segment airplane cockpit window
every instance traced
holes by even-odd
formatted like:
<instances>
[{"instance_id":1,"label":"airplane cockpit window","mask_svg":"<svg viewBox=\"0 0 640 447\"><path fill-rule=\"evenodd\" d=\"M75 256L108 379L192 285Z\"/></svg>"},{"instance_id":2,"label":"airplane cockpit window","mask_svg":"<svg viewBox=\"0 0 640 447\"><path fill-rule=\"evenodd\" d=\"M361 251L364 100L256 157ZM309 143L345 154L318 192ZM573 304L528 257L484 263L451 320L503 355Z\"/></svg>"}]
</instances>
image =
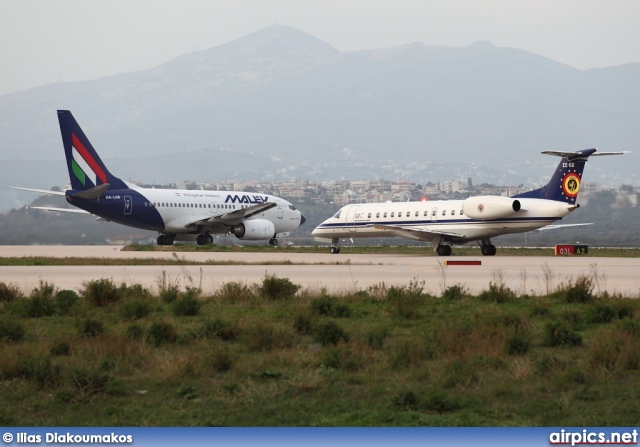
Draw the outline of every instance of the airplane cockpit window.
<instances>
[{"instance_id":1,"label":"airplane cockpit window","mask_svg":"<svg viewBox=\"0 0 640 447\"><path fill-rule=\"evenodd\" d=\"M340 218L340 215L342 210L339 210L333 217L333 218L338 219Z\"/></svg>"},{"instance_id":2,"label":"airplane cockpit window","mask_svg":"<svg viewBox=\"0 0 640 447\"><path fill-rule=\"evenodd\" d=\"M290 209L295 211L297 209L292 205L288 205Z\"/></svg>"}]
</instances>

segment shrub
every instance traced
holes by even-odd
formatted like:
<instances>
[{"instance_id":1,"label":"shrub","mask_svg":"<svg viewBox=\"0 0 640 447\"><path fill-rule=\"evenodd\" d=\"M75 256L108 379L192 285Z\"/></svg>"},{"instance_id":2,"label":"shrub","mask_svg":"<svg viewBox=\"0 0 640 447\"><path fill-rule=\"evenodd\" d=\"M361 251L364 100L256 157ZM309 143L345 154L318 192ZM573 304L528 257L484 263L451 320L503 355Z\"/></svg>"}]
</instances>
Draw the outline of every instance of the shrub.
<instances>
[{"instance_id":1,"label":"shrub","mask_svg":"<svg viewBox=\"0 0 640 447\"><path fill-rule=\"evenodd\" d=\"M105 329L104 330L104 325L102 321L91 319L84 319L80 324L79 329L79 333L87 337L94 337L99 335L103 333Z\"/></svg>"},{"instance_id":2,"label":"shrub","mask_svg":"<svg viewBox=\"0 0 640 447\"><path fill-rule=\"evenodd\" d=\"M312 301L311 306L312 309L316 314L329 316L339 318L347 318L351 316L352 312L348 305L344 303L340 303L336 298L325 295Z\"/></svg>"},{"instance_id":3,"label":"shrub","mask_svg":"<svg viewBox=\"0 0 640 447\"><path fill-rule=\"evenodd\" d=\"M512 330L511 332L505 341L505 350L507 354L512 355L525 355L530 351L532 342L530 336L522 331Z\"/></svg>"},{"instance_id":4,"label":"shrub","mask_svg":"<svg viewBox=\"0 0 640 447\"><path fill-rule=\"evenodd\" d=\"M449 300L458 300L463 298L467 293L465 287L459 284L457 284L447 288L442 294L442 298Z\"/></svg>"},{"instance_id":5,"label":"shrub","mask_svg":"<svg viewBox=\"0 0 640 447\"><path fill-rule=\"evenodd\" d=\"M300 312L295 315L294 320L294 329L300 334L304 335L308 335L312 333L313 324L313 320L312 316L305 312Z\"/></svg>"},{"instance_id":6,"label":"shrub","mask_svg":"<svg viewBox=\"0 0 640 447\"><path fill-rule=\"evenodd\" d=\"M54 315L55 309L53 298L55 293L55 287L47 282L40 281L40 286L34 289L33 290L29 298L24 301L24 313L26 317L37 318Z\"/></svg>"},{"instance_id":7,"label":"shrub","mask_svg":"<svg viewBox=\"0 0 640 447\"><path fill-rule=\"evenodd\" d=\"M615 308L611 305L604 303L595 303L589 307L586 313L585 318L586 322L591 323L608 323L612 321L617 318L617 313Z\"/></svg>"},{"instance_id":8,"label":"shrub","mask_svg":"<svg viewBox=\"0 0 640 447\"><path fill-rule=\"evenodd\" d=\"M515 297L516 295L512 290L502 283L498 284L491 282L489 284L489 290L485 290L480 293L479 298L483 301L492 301L498 303L503 303L510 299Z\"/></svg>"},{"instance_id":9,"label":"shrub","mask_svg":"<svg viewBox=\"0 0 640 447\"><path fill-rule=\"evenodd\" d=\"M363 369L368 364L368 355L362 348L352 344L341 344L339 345L330 347L325 352L321 364L325 368L332 368L337 370L356 371Z\"/></svg>"},{"instance_id":10,"label":"shrub","mask_svg":"<svg viewBox=\"0 0 640 447\"><path fill-rule=\"evenodd\" d=\"M0 322L0 340L6 340L11 342L15 342L20 341L24 337L25 331L22 325L17 321L6 319L2 319Z\"/></svg>"},{"instance_id":11,"label":"shrub","mask_svg":"<svg viewBox=\"0 0 640 447\"><path fill-rule=\"evenodd\" d=\"M276 326L260 322L246 329L246 333L248 337L248 345L250 350L255 351L269 352L277 348L287 348L293 345L294 338L292 333L284 327Z\"/></svg>"},{"instance_id":12,"label":"shrub","mask_svg":"<svg viewBox=\"0 0 640 447\"><path fill-rule=\"evenodd\" d=\"M411 280L410 286L391 286L387 291L387 300L392 306L397 316L406 319L411 319L419 317L418 310L424 304L426 296L422 294L424 282L419 283L415 280Z\"/></svg>"},{"instance_id":13,"label":"shrub","mask_svg":"<svg viewBox=\"0 0 640 447\"><path fill-rule=\"evenodd\" d=\"M86 299L94 306L99 307L104 307L113 304L118 301L119 297L118 290L112 280L103 278L102 279L83 282L84 288L81 292L81 295Z\"/></svg>"},{"instance_id":14,"label":"shrub","mask_svg":"<svg viewBox=\"0 0 640 447\"><path fill-rule=\"evenodd\" d=\"M16 300L22 296L22 292L18 286L14 284L8 284L0 281L0 302L12 302Z\"/></svg>"},{"instance_id":15,"label":"shrub","mask_svg":"<svg viewBox=\"0 0 640 447\"><path fill-rule=\"evenodd\" d=\"M112 379L112 377L101 367L89 369L87 368L76 368L71 372L72 384L74 386L82 393L86 395L93 395L104 391L107 386Z\"/></svg>"},{"instance_id":16,"label":"shrub","mask_svg":"<svg viewBox=\"0 0 640 447\"><path fill-rule=\"evenodd\" d=\"M226 341L235 340L237 337L234 327L230 324L217 317L213 320L204 322L201 332L204 337L209 339L216 338Z\"/></svg>"},{"instance_id":17,"label":"shrub","mask_svg":"<svg viewBox=\"0 0 640 447\"><path fill-rule=\"evenodd\" d=\"M198 299L199 290L192 288L188 287L186 292L181 294L179 298L173 303L173 314L176 316L193 316L197 315L200 309L201 305L200 301Z\"/></svg>"},{"instance_id":18,"label":"shrub","mask_svg":"<svg viewBox=\"0 0 640 447\"><path fill-rule=\"evenodd\" d=\"M58 291L55 297L55 301L56 313L59 315L68 315L72 307L76 304L79 299L78 295L74 290L65 290Z\"/></svg>"},{"instance_id":19,"label":"shrub","mask_svg":"<svg viewBox=\"0 0 640 447\"><path fill-rule=\"evenodd\" d=\"M123 318L128 321L141 319L149 315L152 309L151 303L149 302L147 298L141 297L135 297L135 298L127 300L121 304L120 308L120 312Z\"/></svg>"},{"instance_id":20,"label":"shrub","mask_svg":"<svg viewBox=\"0 0 640 447\"><path fill-rule=\"evenodd\" d=\"M132 324L127 327L126 334L127 337L134 340L138 340L142 339L144 332L143 328L140 326L136 324Z\"/></svg>"},{"instance_id":21,"label":"shrub","mask_svg":"<svg viewBox=\"0 0 640 447\"><path fill-rule=\"evenodd\" d=\"M49 352L53 356L68 356L70 353L70 345L67 341L63 341L55 344L51 347Z\"/></svg>"},{"instance_id":22,"label":"shrub","mask_svg":"<svg viewBox=\"0 0 640 447\"><path fill-rule=\"evenodd\" d=\"M553 347L562 346L578 346L582 344L582 337L576 332L565 322L550 322L545 325L543 339L543 345Z\"/></svg>"},{"instance_id":23,"label":"shrub","mask_svg":"<svg viewBox=\"0 0 640 447\"><path fill-rule=\"evenodd\" d=\"M382 349L384 342L385 338L388 336L389 332L387 328L379 327L381 328L376 328L370 329L367 333L365 338L367 345L374 349Z\"/></svg>"},{"instance_id":24,"label":"shrub","mask_svg":"<svg viewBox=\"0 0 640 447\"><path fill-rule=\"evenodd\" d=\"M262 285L259 289L260 295L264 298L271 301L292 299L295 294L302 286L294 284L287 278L279 278L274 275L265 275Z\"/></svg>"},{"instance_id":25,"label":"shrub","mask_svg":"<svg viewBox=\"0 0 640 447\"><path fill-rule=\"evenodd\" d=\"M177 334L172 324L164 322L157 322L152 324L147 333L147 341L157 346L170 343L175 343L177 339Z\"/></svg>"},{"instance_id":26,"label":"shrub","mask_svg":"<svg viewBox=\"0 0 640 447\"><path fill-rule=\"evenodd\" d=\"M576 279L575 283L571 284L570 281L568 287L565 291L565 300L569 303L584 303L592 301L594 297L592 291L594 287L593 280L586 276L582 275Z\"/></svg>"},{"instance_id":27,"label":"shrub","mask_svg":"<svg viewBox=\"0 0 640 447\"><path fill-rule=\"evenodd\" d=\"M222 285L214 294L214 298L232 303L249 301L255 298L255 294L252 287L245 285L247 284L233 282L229 282Z\"/></svg>"},{"instance_id":28,"label":"shrub","mask_svg":"<svg viewBox=\"0 0 640 447\"><path fill-rule=\"evenodd\" d=\"M394 407L400 410L407 411L418 411L418 398L414 392L410 391L400 391L397 395L393 397L392 402Z\"/></svg>"},{"instance_id":29,"label":"shrub","mask_svg":"<svg viewBox=\"0 0 640 447\"><path fill-rule=\"evenodd\" d=\"M210 357L209 364L212 369L217 372L227 372L232 368L233 364L233 359L228 349L224 346L216 345Z\"/></svg>"},{"instance_id":30,"label":"shrub","mask_svg":"<svg viewBox=\"0 0 640 447\"><path fill-rule=\"evenodd\" d=\"M163 302L169 304L175 302L180 294L180 290L176 284L169 284L169 285L161 289L160 293L160 297Z\"/></svg>"},{"instance_id":31,"label":"shrub","mask_svg":"<svg viewBox=\"0 0 640 447\"><path fill-rule=\"evenodd\" d=\"M60 373L61 369L60 365L53 365L50 358L32 358L26 357L20 363L20 371L23 378L34 380L40 388L56 385L59 383L61 374Z\"/></svg>"},{"instance_id":32,"label":"shrub","mask_svg":"<svg viewBox=\"0 0 640 447\"><path fill-rule=\"evenodd\" d=\"M324 346L335 345L342 341L347 342L349 341L349 337L340 326L333 321L330 320L320 324L315 328L314 335L314 340Z\"/></svg>"}]
</instances>

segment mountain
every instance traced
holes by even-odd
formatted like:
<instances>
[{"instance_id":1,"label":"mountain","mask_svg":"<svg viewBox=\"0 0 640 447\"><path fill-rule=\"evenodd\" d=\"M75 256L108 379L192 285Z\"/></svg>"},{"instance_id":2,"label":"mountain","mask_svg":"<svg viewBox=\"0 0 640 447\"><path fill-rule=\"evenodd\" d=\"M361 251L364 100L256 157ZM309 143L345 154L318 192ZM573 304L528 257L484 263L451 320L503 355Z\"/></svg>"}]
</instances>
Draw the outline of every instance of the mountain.
<instances>
[{"instance_id":1,"label":"mountain","mask_svg":"<svg viewBox=\"0 0 640 447\"><path fill-rule=\"evenodd\" d=\"M440 47L414 43L387 49L341 52L313 36L290 27L272 26L231 42L204 51L188 53L152 69L80 82L58 83L0 96L0 174L6 183L47 188L67 181L55 110L69 108L110 167L124 178L150 183L164 183L177 180L213 181L223 179L311 178L318 179L404 177L423 182L452 179L535 184L545 181L558 160L540 155L541 150L577 150L595 146L607 150L630 150L638 137L636 121L640 102L640 64L581 71L527 52L480 42L464 47ZM638 183L631 153L625 161L613 156L599 159L589 164L585 180L615 183ZM23 199L16 196L0 198L0 209Z\"/></svg>"}]
</instances>

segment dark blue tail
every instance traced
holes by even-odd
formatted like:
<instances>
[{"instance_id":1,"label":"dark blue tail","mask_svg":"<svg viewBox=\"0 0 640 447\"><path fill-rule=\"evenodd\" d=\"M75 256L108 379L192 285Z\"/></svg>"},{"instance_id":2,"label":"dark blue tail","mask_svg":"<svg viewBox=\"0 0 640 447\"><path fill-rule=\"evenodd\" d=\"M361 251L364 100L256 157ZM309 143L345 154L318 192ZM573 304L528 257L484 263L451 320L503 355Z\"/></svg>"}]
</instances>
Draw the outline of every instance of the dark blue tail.
<instances>
[{"instance_id":1,"label":"dark blue tail","mask_svg":"<svg viewBox=\"0 0 640 447\"><path fill-rule=\"evenodd\" d=\"M123 189L127 188L126 184L121 180L110 173L102 161L75 119L69 110L57 110L58 116L72 189L77 190L87 190L103 184L109 184L109 189Z\"/></svg>"},{"instance_id":2,"label":"dark blue tail","mask_svg":"<svg viewBox=\"0 0 640 447\"><path fill-rule=\"evenodd\" d=\"M581 183L582 175L587 158L596 152L598 148L593 148L575 152L567 152L545 151L541 153L545 154L561 156L562 159L548 184L542 188L513 196L517 198L535 198L559 201L575 205ZM609 155L610 153L596 154L599 155Z\"/></svg>"}]
</instances>

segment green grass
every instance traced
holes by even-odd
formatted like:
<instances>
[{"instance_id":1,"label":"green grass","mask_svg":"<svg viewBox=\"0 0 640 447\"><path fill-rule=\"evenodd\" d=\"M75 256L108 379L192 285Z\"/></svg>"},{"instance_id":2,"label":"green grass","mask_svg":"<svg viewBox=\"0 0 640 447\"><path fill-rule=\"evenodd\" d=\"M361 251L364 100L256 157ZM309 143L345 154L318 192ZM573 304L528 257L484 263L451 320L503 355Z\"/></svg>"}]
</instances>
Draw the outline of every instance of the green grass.
<instances>
[{"instance_id":1,"label":"green grass","mask_svg":"<svg viewBox=\"0 0 640 447\"><path fill-rule=\"evenodd\" d=\"M93 265L101 266L108 265L294 265L291 260L275 260L248 262L244 261L218 260L211 259L202 261L190 260L177 255L183 252L247 252L270 253L328 253L328 247L278 247L253 245L247 246L198 246L190 244L177 244L173 246L138 245L126 246L122 251L161 252L173 252L173 258L134 258L130 259L118 258L78 257L43 257L39 256L19 257L0 257L0 266L60 266ZM425 246L346 246L341 249L341 254L332 258L332 264L347 260L343 255L354 254L398 254L437 257L432 248ZM640 257L640 248L590 248L587 257ZM502 248L498 247L498 256L554 256L553 248ZM475 247L455 247L453 256L482 256L479 249ZM315 265L328 264L325 262L310 262ZM4 291L0 290L0 301Z\"/></svg>"},{"instance_id":2,"label":"green grass","mask_svg":"<svg viewBox=\"0 0 640 447\"><path fill-rule=\"evenodd\" d=\"M502 299L489 299L456 290L439 297L423 294L420 282L393 288L377 287L337 295L298 289L286 279L267 276L261 284L226 284L209 296L193 289L181 290L173 302L139 286L120 286L104 280L87 283L79 296L45 316L26 316L24 301L65 296L45 282L31 295L0 303L0 422L4 426L489 426L635 426L640 415L636 402L640 395L640 302L635 297L597 296L589 279L569 283L547 296L518 296L497 283ZM197 312L175 312L176 304L184 295L199 301ZM574 300L576 290L592 294L590 300ZM275 281L286 295L269 294ZM109 300L99 299L105 290L116 293Z\"/></svg>"}]
</instances>

